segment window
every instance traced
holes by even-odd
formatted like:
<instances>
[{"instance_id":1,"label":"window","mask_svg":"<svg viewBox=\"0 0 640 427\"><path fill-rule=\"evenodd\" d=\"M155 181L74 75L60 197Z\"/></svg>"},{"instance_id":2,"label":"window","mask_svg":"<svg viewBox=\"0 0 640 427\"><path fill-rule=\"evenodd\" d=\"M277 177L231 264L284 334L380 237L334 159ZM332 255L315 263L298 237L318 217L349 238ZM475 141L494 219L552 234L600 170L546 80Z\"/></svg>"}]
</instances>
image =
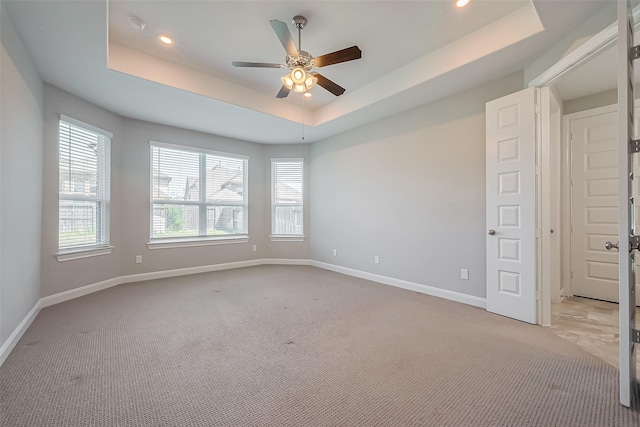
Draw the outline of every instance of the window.
<instances>
[{"instance_id":1,"label":"window","mask_svg":"<svg viewBox=\"0 0 640 427\"><path fill-rule=\"evenodd\" d=\"M227 238L247 237L247 158L198 149L153 142L151 146L152 179L151 190L152 209L151 216L151 236L152 242L157 239L190 240L221 240Z\"/></svg>"},{"instance_id":2,"label":"window","mask_svg":"<svg viewBox=\"0 0 640 427\"><path fill-rule=\"evenodd\" d=\"M62 115L59 124L59 254L64 253L90 251L108 247L109 243L110 168L110 142L113 134Z\"/></svg>"},{"instance_id":3,"label":"window","mask_svg":"<svg viewBox=\"0 0 640 427\"><path fill-rule=\"evenodd\" d=\"M279 238L296 237L301 238L303 235L303 159L271 159L272 210L272 240Z\"/></svg>"}]
</instances>

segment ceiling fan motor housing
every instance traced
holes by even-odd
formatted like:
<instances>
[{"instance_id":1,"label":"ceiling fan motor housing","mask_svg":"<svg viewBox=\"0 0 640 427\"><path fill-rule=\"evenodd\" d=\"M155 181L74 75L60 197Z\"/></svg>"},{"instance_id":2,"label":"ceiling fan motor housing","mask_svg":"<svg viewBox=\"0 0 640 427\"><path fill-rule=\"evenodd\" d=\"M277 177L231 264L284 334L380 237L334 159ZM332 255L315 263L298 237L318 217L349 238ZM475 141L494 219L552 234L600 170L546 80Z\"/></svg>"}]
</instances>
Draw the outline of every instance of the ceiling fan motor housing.
<instances>
[{"instance_id":1,"label":"ceiling fan motor housing","mask_svg":"<svg viewBox=\"0 0 640 427\"><path fill-rule=\"evenodd\" d=\"M304 51L299 51L297 56L291 56L287 55L286 60L287 68L292 69L296 67L301 67L308 71L316 66L313 62L313 58L308 52Z\"/></svg>"}]
</instances>

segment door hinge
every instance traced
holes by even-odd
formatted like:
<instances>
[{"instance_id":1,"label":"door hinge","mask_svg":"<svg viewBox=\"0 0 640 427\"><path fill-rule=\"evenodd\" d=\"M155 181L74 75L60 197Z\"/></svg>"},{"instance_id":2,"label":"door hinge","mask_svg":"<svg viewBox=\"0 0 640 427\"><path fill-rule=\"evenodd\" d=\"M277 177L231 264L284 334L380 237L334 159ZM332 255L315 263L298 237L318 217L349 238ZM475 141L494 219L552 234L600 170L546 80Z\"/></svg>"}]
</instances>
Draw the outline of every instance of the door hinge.
<instances>
[{"instance_id":1,"label":"door hinge","mask_svg":"<svg viewBox=\"0 0 640 427\"><path fill-rule=\"evenodd\" d=\"M629 148L629 152L632 154L639 153L640 151L640 139L638 139L632 140L634 139L630 140Z\"/></svg>"},{"instance_id":2,"label":"door hinge","mask_svg":"<svg viewBox=\"0 0 640 427\"><path fill-rule=\"evenodd\" d=\"M535 104L535 113L538 114L540 113L540 104Z\"/></svg>"},{"instance_id":3,"label":"door hinge","mask_svg":"<svg viewBox=\"0 0 640 427\"><path fill-rule=\"evenodd\" d=\"M571 271L570 274L571 279L575 278L574 277L574 273L575 272Z\"/></svg>"},{"instance_id":4,"label":"door hinge","mask_svg":"<svg viewBox=\"0 0 640 427\"><path fill-rule=\"evenodd\" d=\"M630 48L630 59L633 60L640 59L640 45L637 45Z\"/></svg>"},{"instance_id":5,"label":"door hinge","mask_svg":"<svg viewBox=\"0 0 640 427\"><path fill-rule=\"evenodd\" d=\"M635 344L640 344L640 330L632 329L632 342L637 343Z\"/></svg>"}]
</instances>

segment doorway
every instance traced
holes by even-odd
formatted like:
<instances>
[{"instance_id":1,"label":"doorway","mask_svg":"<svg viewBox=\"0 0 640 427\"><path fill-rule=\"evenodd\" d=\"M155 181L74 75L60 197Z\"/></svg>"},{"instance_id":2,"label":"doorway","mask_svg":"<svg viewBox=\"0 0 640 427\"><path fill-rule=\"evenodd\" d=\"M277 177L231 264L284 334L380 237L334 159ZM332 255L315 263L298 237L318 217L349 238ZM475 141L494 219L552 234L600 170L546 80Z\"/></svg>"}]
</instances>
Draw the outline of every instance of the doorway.
<instances>
[{"instance_id":1,"label":"doorway","mask_svg":"<svg viewBox=\"0 0 640 427\"><path fill-rule=\"evenodd\" d=\"M569 217L569 226L562 222L561 261L562 276L572 279L564 282L565 294L571 295L573 285L579 292L610 299L616 297L606 290L615 280L615 265L609 256L603 257L597 242L607 237L618 237L620 241L605 240L607 251L620 246L618 275L619 317L620 403L631 406L631 398L637 391L635 346L640 332L636 330L635 317L637 298L637 283L633 281L635 250L640 248L640 239L635 222L640 212L638 185L640 174L636 153L640 152L640 144L633 137L633 83L638 76L633 75L633 29L640 24L640 6L633 14L629 0L617 3L617 21L572 51L528 84L529 88L487 104L487 184L497 170L489 159L495 145L499 145L506 140L492 137L503 124L488 106L498 106L501 100L531 92L535 101L535 134L536 156L528 160L535 165L535 189L526 193L535 200L535 269L532 276L535 284L535 297L520 302L536 308L536 324L547 324L552 295L552 272L556 271L550 248L552 228L548 227L552 222L554 193L551 166L544 171L544 164L552 165L552 156L544 151L545 143L549 145L552 116L550 105L541 95L550 91L568 73L603 60L605 56L613 54L614 60L607 59L602 70L615 73L611 90L617 92L618 108L616 121L608 117L590 118L572 123L570 133L581 132L574 154L564 151L563 171L564 185L559 193L563 202L563 218ZM493 190L487 187L487 223L489 237L487 241L487 310L493 302L494 312L511 317L503 300L504 294L525 295L519 283L524 283L524 277L513 275L509 281L489 280L496 267L501 274L501 265L494 260L500 258L500 252L491 251L491 237L499 232L492 227L495 220L490 214ZM531 135L516 134L510 138L518 143L530 141ZM606 139L617 140L618 150L611 150ZM522 119L530 120L530 108L522 108ZM617 136L609 136L603 128L618 129ZM508 200L502 197L495 206L500 211ZM575 285L576 268L581 275L581 285ZM523 229L532 225L511 221ZM569 196L575 190L581 195L574 199ZM618 185L617 198L612 188L613 183ZM568 213L566 207L567 195L570 199ZM580 90L590 87L581 83ZM578 177L582 180L574 189ZM575 250L583 244L583 251ZM525 194L518 191L520 199Z\"/></svg>"}]
</instances>

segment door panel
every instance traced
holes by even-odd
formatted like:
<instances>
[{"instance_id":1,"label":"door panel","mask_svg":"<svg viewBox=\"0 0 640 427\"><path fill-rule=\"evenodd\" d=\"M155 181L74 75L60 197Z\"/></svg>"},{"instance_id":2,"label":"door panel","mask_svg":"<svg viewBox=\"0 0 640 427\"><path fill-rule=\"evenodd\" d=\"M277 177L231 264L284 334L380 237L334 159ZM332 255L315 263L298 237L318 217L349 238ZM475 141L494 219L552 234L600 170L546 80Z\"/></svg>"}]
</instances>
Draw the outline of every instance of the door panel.
<instances>
[{"instance_id":1,"label":"door panel","mask_svg":"<svg viewBox=\"0 0 640 427\"><path fill-rule=\"evenodd\" d=\"M570 125L572 162L572 205L571 270L573 274L571 288L574 295L615 302L619 300L619 272L618 268L619 256L617 251L607 251L604 246L606 241L618 242L618 202L619 185L618 180L618 117L616 109L605 111L599 109L591 116L572 120ZM637 301L640 305L640 292Z\"/></svg>"},{"instance_id":2,"label":"door panel","mask_svg":"<svg viewBox=\"0 0 640 427\"><path fill-rule=\"evenodd\" d=\"M640 391L636 376L636 347L632 338L635 322L636 289L634 260L636 251L630 251L630 234L639 234L634 228L634 199L633 186L630 179L634 169L629 144L633 137L634 93L634 60L631 54L634 37L634 21L630 0L617 1L617 19L618 35L617 39L618 73L618 106L619 188L619 245L621 250L619 254L619 311L619 337L620 402L629 408L633 403L637 408Z\"/></svg>"},{"instance_id":3,"label":"door panel","mask_svg":"<svg viewBox=\"0 0 640 427\"><path fill-rule=\"evenodd\" d=\"M486 112L486 173L487 229L496 233L487 235L487 311L532 323L536 323L536 166L536 122L535 103L536 89L530 88L487 103Z\"/></svg>"},{"instance_id":4,"label":"door panel","mask_svg":"<svg viewBox=\"0 0 640 427\"><path fill-rule=\"evenodd\" d=\"M617 112L611 111L571 121L572 185L572 269L573 275L571 288L574 295L613 301L618 301L618 254L604 249L605 241L617 242L618 228L618 162L617 139Z\"/></svg>"}]
</instances>

